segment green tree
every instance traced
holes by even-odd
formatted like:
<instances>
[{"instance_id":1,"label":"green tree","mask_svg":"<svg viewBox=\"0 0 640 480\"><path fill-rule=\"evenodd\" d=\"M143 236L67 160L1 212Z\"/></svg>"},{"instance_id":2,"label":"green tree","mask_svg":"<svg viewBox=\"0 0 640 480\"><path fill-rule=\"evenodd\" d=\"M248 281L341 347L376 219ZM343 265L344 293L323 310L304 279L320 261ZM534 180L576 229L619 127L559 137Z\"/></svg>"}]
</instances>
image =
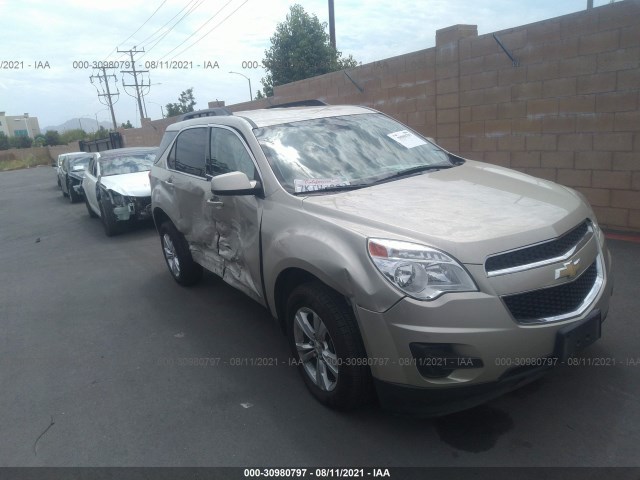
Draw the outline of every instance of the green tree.
<instances>
[{"instance_id":1,"label":"green tree","mask_svg":"<svg viewBox=\"0 0 640 480\"><path fill-rule=\"evenodd\" d=\"M45 145L46 143L46 139L44 135L40 134L36 135L33 142L34 146L41 147Z\"/></svg>"},{"instance_id":2,"label":"green tree","mask_svg":"<svg viewBox=\"0 0 640 480\"><path fill-rule=\"evenodd\" d=\"M326 22L321 23L316 16L308 14L300 4L292 5L285 21L277 25L275 34L270 38L271 44L270 49L265 51L265 57L262 62L268 74L261 80L264 95L273 96L273 87L347 68L357 66L358 62L350 55L346 58L342 58L342 54L333 48L326 30Z\"/></svg>"},{"instance_id":3,"label":"green tree","mask_svg":"<svg viewBox=\"0 0 640 480\"><path fill-rule=\"evenodd\" d=\"M49 130L45 132L45 145L51 146L60 145L62 144L61 137L60 139L60 134L55 130Z\"/></svg>"},{"instance_id":4,"label":"green tree","mask_svg":"<svg viewBox=\"0 0 640 480\"><path fill-rule=\"evenodd\" d=\"M88 137L89 140L94 140L107 138L109 135L109 130L105 129L102 125L94 132L89 134Z\"/></svg>"},{"instance_id":5,"label":"green tree","mask_svg":"<svg viewBox=\"0 0 640 480\"><path fill-rule=\"evenodd\" d=\"M121 124L121 128L128 129L133 128L133 126L129 120L126 121L128 122Z\"/></svg>"},{"instance_id":6,"label":"green tree","mask_svg":"<svg viewBox=\"0 0 640 480\"><path fill-rule=\"evenodd\" d=\"M9 137L9 141L10 147L15 148L27 148L31 147L33 143L33 139L27 136L19 136L15 137Z\"/></svg>"},{"instance_id":7,"label":"green tree","mask_svg":"<svg viewBox=\"0 0 640 480\"><path fill-rule=\"evenodd\" d=\"M84 130L80 129L72 129L64 132L60 137L60 139L63 144L67 144L72 142L86 139L87 134Z\"/></svg>"},{"instance_id":8,"label":"green tree","mask_svg":"<svg viewBox=\"0 0 640 480\"><path fill-rule=\"evenodd\" d=\"M10 144L9 139L4 132L0 132L0 150L7 150L10 148Z\"/></svg>"},{"instance_id":9,"label":"green tree","mask_svg":"<svg viewBox=\"0 0 640 480\"><path fill-rule=\"evenodd\" d=\"M168 103L165 108L166 108L166 117L175 116L194 111L194 107L196 103L193 93L193 87L192 87L180 93L180 95L177 103Z\"/></svg>"}]
</instances>

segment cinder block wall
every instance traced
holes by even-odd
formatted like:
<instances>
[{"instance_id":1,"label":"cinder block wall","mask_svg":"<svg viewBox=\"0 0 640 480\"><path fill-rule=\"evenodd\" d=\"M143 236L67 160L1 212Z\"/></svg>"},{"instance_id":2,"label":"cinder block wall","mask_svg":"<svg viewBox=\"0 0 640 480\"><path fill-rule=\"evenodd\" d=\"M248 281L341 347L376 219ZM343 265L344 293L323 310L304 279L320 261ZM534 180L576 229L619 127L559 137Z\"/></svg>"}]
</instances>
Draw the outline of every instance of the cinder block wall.
<instances>
[{"instance_id":1,"label":"cinder block wall","mask_svg":"<svg viewBox=\"0 0 640 480\"><path fill-rule=\"evenodd\" d=\"M494 33L520 63L515 67L491 34L479 36L475 25L458 25L436 31L436 47L363 65L345 72L337 72L277 87L271 102L280 103L317 97L332 104L353 104L368 105L391 115L424 134L433 137L444 147L463 156L509 167L573 187L584 193L592 204L601 223L613 229L640 231L640 0L625 0L592 9ZM230 106L233 111L265 107L269 102L263 100Z\"/></svg>"},{"instance_id":2,"label":"cinder block wall","mask_svg":"<svg viewBox=\"0 0 640 480\"><path fill-rule=\"evenodd\" d=\"M125 147L150 146L158 146L162 139L165 130L167 126L178 121L180 116L176 116L150 121L152 120L147 121L139 128L133 128L129 129L119 128L116 130L121 133Z\"/></svg>"}]
</instances>

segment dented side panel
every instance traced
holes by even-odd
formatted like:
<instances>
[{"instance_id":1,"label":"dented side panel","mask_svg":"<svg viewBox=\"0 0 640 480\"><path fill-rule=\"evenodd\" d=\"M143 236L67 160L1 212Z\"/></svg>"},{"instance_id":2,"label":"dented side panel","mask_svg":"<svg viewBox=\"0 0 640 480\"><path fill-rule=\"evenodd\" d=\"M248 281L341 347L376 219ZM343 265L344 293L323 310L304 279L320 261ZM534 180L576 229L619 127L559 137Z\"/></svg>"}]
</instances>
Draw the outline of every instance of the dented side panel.
<instances>
[{"instance_id":1,"label":"dented side panel","mask_svg":"<svg viewBox=\"0 0 640 480\"><path fill-rule=\"evenodd\" d=\"M259 200L252 196L244 197L224 197L222 207L218 208L208 203L212 196L210 189L210 181L190 175L172 173L170 183L177 210L173 220L177 227L184 235L189 245L194 260L208 270L219 276L226 282L250 296L263 305L264 298L261 286L259 248L259 234L261 207Z\"/></svg>"},{"instance_id":2,"label":"dented side panel","mask_svg":"<svg viewBox=\"0 0 640 480\"><path fill-rule=\"evenodd\" d=\"M262 212L262 200L252 196L229 196L215 199L224 203L221 207L205 203L205 223L209 225L214 224L217 238L217 245L211 245L209 255L221 259L223 264L222 278L226 282L250 296L261 304L265 304L261 285L259 245L260 223Z\"/></svg>"}]
</instances>

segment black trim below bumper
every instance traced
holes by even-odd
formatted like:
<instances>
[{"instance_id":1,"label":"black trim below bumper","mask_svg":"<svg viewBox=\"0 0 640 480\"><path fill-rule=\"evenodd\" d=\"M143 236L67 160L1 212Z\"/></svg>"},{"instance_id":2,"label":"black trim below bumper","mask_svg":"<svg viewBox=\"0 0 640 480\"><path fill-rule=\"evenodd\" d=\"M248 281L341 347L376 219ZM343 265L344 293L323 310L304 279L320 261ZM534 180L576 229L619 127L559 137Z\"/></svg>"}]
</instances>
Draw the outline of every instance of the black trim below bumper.
<instances>
[{"instance_id":1,"label":"black trim below bumper","mask_svg":"<svg viewBox=\"0 0 640 480\"><path fill-rule=\"evenodd\" d=\"M477 406L523 386L540 378L555 365L562 363L568 358L597 340L600 336L602 322L607 314L602 315L599 310L594 310L582 321L571 324L557 331L555 349L550 358L556 360L539 366L513 368L504 373L497 381L478 384L436 388L422 388L386 382L373 378L381 407L395 412L421 417L433 417L445 415Z\"/></svg>"},{"instance_id":2,"label":"black trim below bumper","mask_svg":"<svg viewBox=\"0 0 640 480\"><path fill-rule=\"evenodd\" d=\"M465 386L433 389L428 389L390 383L374 379L375 386L380 404L382 408L398 413L421 417L435 417L449 414L477 406L536 380L545 374L551 367L543 366L512 376L507 379L494 382Z\"/></svg>"}]
</instances>

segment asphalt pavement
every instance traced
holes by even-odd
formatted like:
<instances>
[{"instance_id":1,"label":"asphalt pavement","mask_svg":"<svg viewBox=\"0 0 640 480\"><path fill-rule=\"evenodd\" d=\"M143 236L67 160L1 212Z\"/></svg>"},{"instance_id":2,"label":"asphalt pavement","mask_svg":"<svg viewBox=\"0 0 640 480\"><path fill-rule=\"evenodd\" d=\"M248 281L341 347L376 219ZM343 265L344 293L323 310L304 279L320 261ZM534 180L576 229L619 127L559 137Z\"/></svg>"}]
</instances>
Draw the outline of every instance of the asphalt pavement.
<instances>
[{"instance_id":1,"label":"asphalt pavement","mask_svg":"<svg viewBox=\"0 0 640 480\"><path fill-rule=\"evenodd\" d=\"M148 223L111 239L105 236L99 220L90 218L83 203L71 205L58 189L53 168L42 167L0 174L0 466L538 466L640 466L640 350L637 343L640 336L640 244L613 240L608 243L614 258L615 293L601 339L581 354L578 366L559 366L539 381L472 410L437 419L418 419L388 414L374 405L358 412L337 413L318 404L307 391L295 367L289 365L287 344L280 330L264 309L210 274L195 288L181 288L169 276L154 227Z\"/></svg>"}]
</instances>

